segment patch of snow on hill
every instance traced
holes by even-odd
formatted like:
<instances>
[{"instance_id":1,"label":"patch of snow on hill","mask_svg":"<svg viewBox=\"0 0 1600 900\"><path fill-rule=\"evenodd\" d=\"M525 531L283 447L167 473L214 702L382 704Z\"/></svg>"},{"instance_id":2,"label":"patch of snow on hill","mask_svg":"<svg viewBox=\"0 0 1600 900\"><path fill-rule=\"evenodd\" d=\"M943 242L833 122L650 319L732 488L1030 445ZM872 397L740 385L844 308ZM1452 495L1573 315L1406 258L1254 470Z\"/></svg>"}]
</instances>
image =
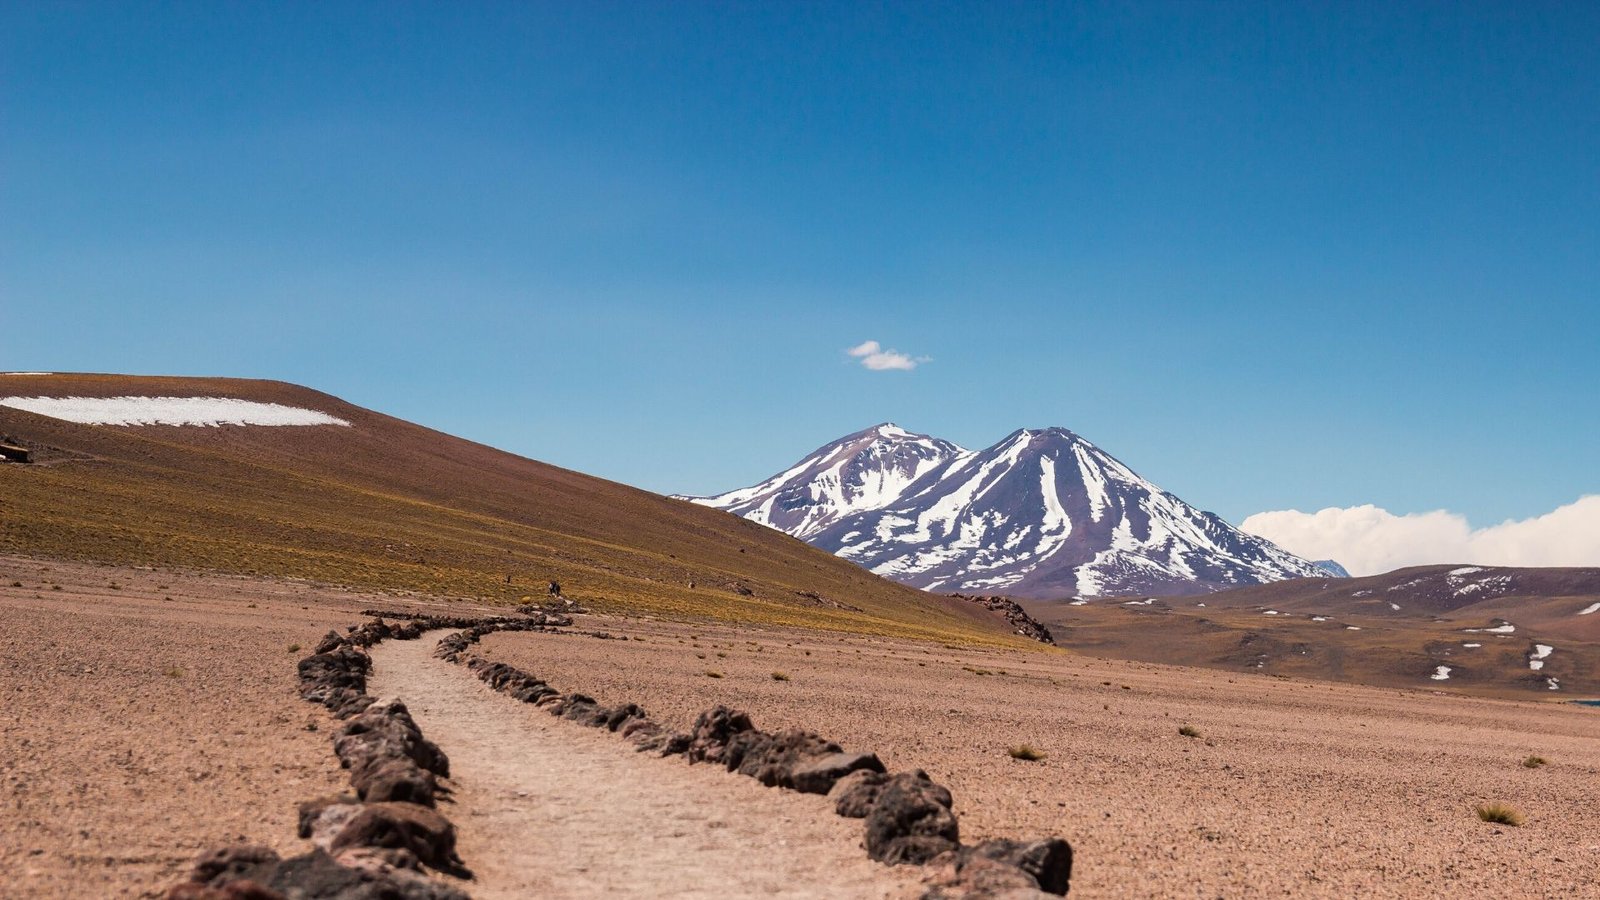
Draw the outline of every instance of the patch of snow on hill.
<instances>
[{"instance_id":1,"label":"patch of snow on hill","mask_svg":"<svg viewBox=\"0 0 1600 900\"><path fill-rule=\"evenodd\" d=\"M1538 671L1544 667L1544 660L1552 653L1554 648L1550 645L1536 644L1534 650L1529 659L1529 670Z\"/></svg>"},{"instance_id":2,"label":"patch of snow on hill","mask_svg":"<svg viewBox=\"0 0 1600 900\"><path fill-rule=\"evenodd\" d=\"M1448 666L1441 665L1436 667L1435 672L1430 677L1431 680L1441 681L1449 679L1452 668Z\"/></svg>"},{"instance_id":3,"label":"patch of snow on hill","mask_svg":"<svg viewBox=\"0 0 1600 900\"><path fill-rule=\"evenodd\" d=\"M1600 602L1597 602L1578 612L1577 615L1590 615L1600 610Z\"/></svg>"},{"instance_id":4,"label":"patch of snow on hill","mask_svg":"<svg viewBox=\"0 0 1600 900\"><path fill-rule=\"evenodd\" d=\"M214 397L13 397L0 398L0 405L80 424L131 426L150 425L204 426L239 425L286 426L333 425L348 426L349 422L321 412L278 404Z\"/></svg>"}]
</instances>

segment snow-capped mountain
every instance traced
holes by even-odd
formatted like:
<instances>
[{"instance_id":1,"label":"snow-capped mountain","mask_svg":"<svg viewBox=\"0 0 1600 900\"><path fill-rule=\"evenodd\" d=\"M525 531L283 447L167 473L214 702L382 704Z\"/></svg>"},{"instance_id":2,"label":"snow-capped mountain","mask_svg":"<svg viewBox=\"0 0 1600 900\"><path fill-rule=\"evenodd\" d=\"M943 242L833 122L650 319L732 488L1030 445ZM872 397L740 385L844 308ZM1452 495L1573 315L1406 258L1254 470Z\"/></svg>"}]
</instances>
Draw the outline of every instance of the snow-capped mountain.
<instances>
[{"instance_id":1,"label":"snow-capped mountain","mask_svg":"<svg viewBox=\"0 0 1600 900\"><path fill-rule=\"evenodd\" d=\"M787 532L892 579L928 590L1044 597L1193 593L1299 577L1325 577L1328 573L1261 538L1247 534L1150 483L1088 441L1065 429L1019 430L987 450L972 453L950 443L885 424L829 444L785 472L755 487L694 501L726 509Z\"/></svg>"},{"instance_id":2,"label":"snow-capped mountain","mask_svg":"<svg viewBox=\"0 0 1600 900\"><path fill-rule=\"evenodd\" d=\"M785 471L754 486L707 498L681 497L699 504L723 509L807 540L849 514L877 509L900 498L910 484L941 464L972 453L950 442L909 432L891 423L885 423L824 445Z\"/></svg>"}]
</instances>

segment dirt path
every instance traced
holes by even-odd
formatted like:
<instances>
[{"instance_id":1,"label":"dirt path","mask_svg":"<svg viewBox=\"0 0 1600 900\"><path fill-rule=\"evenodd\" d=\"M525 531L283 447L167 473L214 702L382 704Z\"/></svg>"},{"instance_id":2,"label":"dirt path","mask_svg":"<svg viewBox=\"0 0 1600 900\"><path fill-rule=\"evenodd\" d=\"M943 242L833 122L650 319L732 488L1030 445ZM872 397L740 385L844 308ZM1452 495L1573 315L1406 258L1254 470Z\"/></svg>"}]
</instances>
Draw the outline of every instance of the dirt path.
<instances>
[{"instance_id":1,"label":"dirt path","mask_svg":"<svg viewBox=\"0 0 1600 900\"><path fill-rule=\"evenodd\" d=\"M715 768L641 755L612 733L583 728L492 692L461 668L432 658L436 635L417 641L390 641L373 649L374 671L368 690L376 697L402 697L421 727L450 756L455 797L443 810L458 826L461 854L477 876L469 889L474 897L692 897L877 898L901 896L916 876L871 863L860 848L860 821L837 818L823 798L770 789Z\"/></svg>"}]
</instances>

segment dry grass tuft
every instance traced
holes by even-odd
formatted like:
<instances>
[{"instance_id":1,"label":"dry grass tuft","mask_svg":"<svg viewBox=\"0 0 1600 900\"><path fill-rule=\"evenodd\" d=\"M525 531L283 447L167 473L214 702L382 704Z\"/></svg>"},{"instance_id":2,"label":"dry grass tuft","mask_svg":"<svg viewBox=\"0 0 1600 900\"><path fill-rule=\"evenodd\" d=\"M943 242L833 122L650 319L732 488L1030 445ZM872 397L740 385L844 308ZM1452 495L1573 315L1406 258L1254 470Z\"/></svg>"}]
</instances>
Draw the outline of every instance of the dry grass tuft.
<instances>
[{"instance_id":1,"label":"dry grass tuft","mask_svg":"<svg viewBox=\"0 0 1600 900\"><path fill-rule=\"evenodd\" d=\"M1198 738L1201 734L1198 729L1190 725L1184 725L1178 728L1178 733L1183 736L1193 738Z\"/></svg>"},{"instance_id":2,"label":"dry grass tuft","mask_svg":"<svg viewBox=\"0 0 1600 900\"><path fill-rule=\"evenodd\" d=\"M1026 761L1038 761L1045 758L1045 754L1041 751L1027 744L1021 744L1008 749L1008 754L1011 758Z\"/></svg>"},{"instance_id":3,"label":"dry grass tuft","mask_svg":"<svg viewBox=\"0 0 1600 900\"><path fill-rule=\"evenodd\" d=\"M1475 810L1477 815L1482 821L1496 824L1502 824L1515 827L1522 825L1525 821L1525 815L1514 807L1502 802L1497 801L1478 805Z\"/></svg>"},{"instance_id":4,"label":"dry grass tuft","mask_svg":"<svg viewBox=\"0 0 1600 900\"><path fill-rule=\"evenodd\" d=\"M771 673L771 678L775 681L786 682L791 680L789 674L779 671L775 671Z\"/></svg>"},{"instance_id":5,"label":"dry grass tuft","mask_svg":"<svg viewBox=\"0 0 1600 900\"><path fill-rule=\"evenodd\" d=\"M715 670L708 670L703 673L707 677L716 679L720 679L724 677L723 673Z\"/></svg>"},{"instance_id":6,"label":"dry grass tuft","mask_svg":"<svg viewBox=\"0 0 1600 900\"><path fill-rule=\"evenodd\" d=\"M1535 755L1530 755L1522 761L1522 765L1527 768L1533 769L1542 767L1548 764L1548 760L1541 756Z\"/></svg>"}]
</instances>

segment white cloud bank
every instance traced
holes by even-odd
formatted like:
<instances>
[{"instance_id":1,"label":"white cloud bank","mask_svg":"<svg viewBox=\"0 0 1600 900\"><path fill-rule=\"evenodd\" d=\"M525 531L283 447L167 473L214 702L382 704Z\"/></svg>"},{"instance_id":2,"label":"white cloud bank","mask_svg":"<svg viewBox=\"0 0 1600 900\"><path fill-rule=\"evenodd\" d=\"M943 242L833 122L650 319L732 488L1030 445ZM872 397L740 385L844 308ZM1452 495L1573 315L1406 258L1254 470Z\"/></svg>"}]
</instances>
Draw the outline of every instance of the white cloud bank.
<instances>
[{"instance_id":1,"label":"white cloud bank","mask_svg":"<svg viewBox=\"0 0 1600 900\"><path fill-rule=\"evenodd\" d=\"M1246 518L1241 526L1244 531L1264 537L1303 558L1336 560L1356 576L1382 573L1406 566L1451 563L1512 566L1600 566L1600 495L1590 495L1537 517L1476 529L1461 515L1442 510L1397 516L1372 504L1348 508L1327 508L1311 514L1294 510L1261 512Z\"/></svg>"},{"instance_id":2,"label":"white cloud bank","mask_svg":"<svg viewBox=\"0 0 1600 900\"><path fill-rule=\"evenodd\" d=\"M865 368L876 371L891 370L912 370L922 363L929 361L929 357L920 357L914 358L907 354L894 350L885 350L877 340L868 340L846 351L849 355L858 359Z\"/></svg>"}]
</instances>

